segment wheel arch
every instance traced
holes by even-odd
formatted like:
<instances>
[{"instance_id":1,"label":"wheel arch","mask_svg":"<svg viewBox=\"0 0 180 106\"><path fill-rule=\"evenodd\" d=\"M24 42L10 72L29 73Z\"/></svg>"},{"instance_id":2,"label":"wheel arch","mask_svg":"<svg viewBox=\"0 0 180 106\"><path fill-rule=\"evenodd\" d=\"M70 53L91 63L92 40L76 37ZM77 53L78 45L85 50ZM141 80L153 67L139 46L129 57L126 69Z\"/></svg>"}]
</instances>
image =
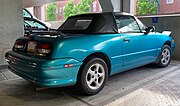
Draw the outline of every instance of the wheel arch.
<instances>
[{"instance_id":1,"label":"wheel arch","mask_svg":"<svg viewBox=\"0 0 180 106\"><path fill-rule=\"evenodd\" d=\"M94 57L97 57L102 59L106 62L108 69L108 75L110 75L111 69L111 62L108 56L104 53L100 52L97 52L95 53L90 54L83 60L83 64L81 65L80 70L82 70L82 69L87 62Z\"/></svg>"},{"instance_id":2,"label":"wheel arch","mask_svg":"<svg viewBox=\"0 0 180 106\"><path fill-rule=\"evenodd\" d=\"M161 50L158 54L157 60L153 63L157 64L160 60L160 56L162 49L164 46L164 45L168 45L171 49L171 42L168 40L166 40L163 45L162 44Z\"/></svg>"},{"instance_id":3,"label":"wheel arch","mask_svg":"<svg viewBox=\"0 0 180 106\"><path fill-rule=\"evenodd\" d=\"M171 49L171 43L168 39L164 44L164 45L168 45Z\"/></svg>"}]
</instances>

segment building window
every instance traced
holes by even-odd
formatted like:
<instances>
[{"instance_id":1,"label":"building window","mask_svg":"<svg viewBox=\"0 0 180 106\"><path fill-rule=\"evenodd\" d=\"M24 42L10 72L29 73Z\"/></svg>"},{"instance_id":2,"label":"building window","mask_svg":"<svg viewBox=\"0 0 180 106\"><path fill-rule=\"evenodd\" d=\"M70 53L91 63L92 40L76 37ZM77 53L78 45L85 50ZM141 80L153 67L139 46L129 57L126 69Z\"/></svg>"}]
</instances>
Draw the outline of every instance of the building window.
<instances>
[{"instance_id":1,"label":"building window","mask_svg":"<svg viewBox=\"0 0 180 106\"><path fill-rule=\"evenodd\" d=\"M97 11L96 6L97 2L93 2L93 12L96 12Z\"/></svg>"},{"instance_id":2,"label":"building window","mask_svg":"<svg viewBox=\"0 0 180 106\"><path fill-rule=\"evenodd\" d=\"M59 12L58 8L56 8L55 13L56 14L60 13Z\"/></svg>"},{"instance_id":3,"label":"building window","mask_svg":"<svg viewBox=\"0 0 180 106\"><path fill-rule=\"evenodd\" d=\"M166 4L170 4L174 3L174 0L166 0Z\"/></svg>"},{"instance_id":4,"label":"building window","mask_svg":"<svg viewBox=\"0 0 180 106\"><path fill-rule=\"evenodd\" d=\"M61 15L62 15L62 8L60 6L59 9L58 14Z\"/></svg>"},{"instance_id":5,"label":"building window","mask_svg":"<svg viewBox=\"0 0 180 106\"><path fill-rule=\"evenodd\" d=\"M102 8L100 4L99 5L99 12L102 12Z\"/></svg>"}]
</instances>

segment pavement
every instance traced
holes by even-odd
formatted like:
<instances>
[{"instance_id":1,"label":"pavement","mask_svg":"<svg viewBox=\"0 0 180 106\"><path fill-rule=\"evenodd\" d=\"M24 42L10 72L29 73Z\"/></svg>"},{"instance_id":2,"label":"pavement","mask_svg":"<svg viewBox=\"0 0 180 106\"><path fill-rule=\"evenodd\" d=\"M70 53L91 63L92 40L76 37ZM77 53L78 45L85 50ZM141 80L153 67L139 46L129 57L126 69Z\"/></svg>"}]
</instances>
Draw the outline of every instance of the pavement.
<instances>
[{"instance_id":1,"label":"pavement","mask_svg":"<svg viewBox=\"0 0 180 106\"><path fill-rule=\"evenodd\" d=\"M8 70L6 65L1 65L0 68L0 106L59 106L180 106L180 61L172 61L170 65L166 68L157 68L150 65L145 66L124 72L109 77L108 81L105 87L99 94L92 96L85 96L79 93L76 88L72 87L58 88L52 88L39 91L35 91L37 86L15 75Z\"/></svg>"}]
</instances>

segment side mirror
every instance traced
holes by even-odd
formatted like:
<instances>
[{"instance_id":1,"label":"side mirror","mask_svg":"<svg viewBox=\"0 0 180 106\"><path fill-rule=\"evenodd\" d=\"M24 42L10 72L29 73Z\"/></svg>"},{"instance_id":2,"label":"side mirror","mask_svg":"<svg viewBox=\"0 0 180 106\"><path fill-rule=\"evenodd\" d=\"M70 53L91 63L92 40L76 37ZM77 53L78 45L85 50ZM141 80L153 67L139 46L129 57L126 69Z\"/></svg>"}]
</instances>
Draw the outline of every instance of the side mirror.
<instances>
[{"instance_id":1,"label":"side mirror","mask_svg":"<svg viewBox=\"0 0 180 106\"><path fill-rule=\"evenodd\" d=\"M155 27L153 26L151 27L147 27L145 30L145 34L147 34L151 32L154 32L155 31Z\"/></svg>"}]
</instances>

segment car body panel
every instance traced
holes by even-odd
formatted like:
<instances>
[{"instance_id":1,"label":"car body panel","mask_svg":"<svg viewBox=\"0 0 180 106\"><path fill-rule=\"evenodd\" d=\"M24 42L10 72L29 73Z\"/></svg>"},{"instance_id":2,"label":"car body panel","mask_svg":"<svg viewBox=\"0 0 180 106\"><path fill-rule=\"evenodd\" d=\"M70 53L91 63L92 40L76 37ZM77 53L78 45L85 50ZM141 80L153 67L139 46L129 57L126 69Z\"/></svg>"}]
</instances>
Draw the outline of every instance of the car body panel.
<instances>
[{"instance_id":1,"label":"car body panel","mask_svg":"<svg viewBox=\"0 0 180 106\"><path fill-rule=\"evenodd\" d=\"M124 67L124 68L129 69L134 68L136 66L140 66L147 63L155 61L157 58L158 53L156 52L158 52L157 48L156 35L152 34L136 33L129 33L127 37L126 35L124 39L130 39L130 41L128 42L124 41L123 43L122 41L123 51ZM148 44L147 42L148 40Z\"/></svg>"},{"instance_id":2,"label":"car body panel","mask_svg":"<svg viewBox=\"0 0 180 106\"><path fill-rule=\"evenodd\" d=\"M8 51L6 55L6 59L10 61L8 61L9 65L9 69L16 74L22 77L23 78L36 83L39 85L44 86L54 86L58 85L65 86L65 84L70 85L72 85L76 83L76 79L77 77L78 71L82 63L76 60L71 58L59 59L39 59L15 53L11 51ZM66 64L74 64L74 67L68 68L64 68L65 63Z\"/></svg>"},{"instance_id":3,"label":"car body panel","mask_svg":"<svg viewBox=\"0 0 180 106\"><path fill-rule=\"evenodd\" d=\"M57 49L52 53L52 58L53 58L72 57L80 61L82 61L88 56L94 53L102 53L107 55L114 65L112 65L112 70L116 71L124 70L123 69L123 64L122 57L118 58L120 57L117 56L122 55L122 48L121 44L122 38L123 37L118 34L103 34L99 35L92 35L78 36L71 38L65 38L64 41L57 43L55 48ZM113 71L111 72L114 73ZM94 40L95 39L97 40ZM114 64L115 63L117 64Z\"/></svg>"}]
</instances>

